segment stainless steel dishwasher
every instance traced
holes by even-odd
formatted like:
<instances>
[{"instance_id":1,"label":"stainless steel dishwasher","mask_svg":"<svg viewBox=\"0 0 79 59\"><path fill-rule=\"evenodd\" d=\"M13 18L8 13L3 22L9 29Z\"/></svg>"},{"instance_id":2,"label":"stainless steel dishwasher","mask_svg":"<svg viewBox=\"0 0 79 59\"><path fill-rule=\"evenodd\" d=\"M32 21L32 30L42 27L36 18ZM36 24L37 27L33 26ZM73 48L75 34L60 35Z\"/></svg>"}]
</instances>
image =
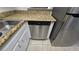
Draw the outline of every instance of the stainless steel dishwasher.
<instances>
[{"instance_id":1,"label":"stainless steel dishwasher","mask_svg":"<svg viewBox=\"0 0 79 59\"><path fill-rule=\"evenodd\" d=\"M47 39L47 36L49 28L50 22L46 21L29 21L29 25L31 33L31 38L34 39Z\"/></svg>"}]
</instances>

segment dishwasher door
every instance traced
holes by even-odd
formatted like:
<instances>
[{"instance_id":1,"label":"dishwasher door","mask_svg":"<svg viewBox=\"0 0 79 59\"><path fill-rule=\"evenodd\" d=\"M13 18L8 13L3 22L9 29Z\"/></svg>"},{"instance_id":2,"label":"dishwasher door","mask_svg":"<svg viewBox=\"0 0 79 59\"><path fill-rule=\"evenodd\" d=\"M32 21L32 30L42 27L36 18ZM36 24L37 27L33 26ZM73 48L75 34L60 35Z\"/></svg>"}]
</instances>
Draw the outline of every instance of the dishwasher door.
<instances>
[{"instance_id":1,"label":"dishwasher door","mask_svg":"<svg viewBox=\"0 0 79 59\"><path fill-rule=\"evenodd\" d=\"M44 22L40 21L39 22L37 21L33 21L29 22L29 23L31 34L32 39L47 39L47 36L49 28L50 22L48 22L42 21Z\"/></svg>"}]
</instances>

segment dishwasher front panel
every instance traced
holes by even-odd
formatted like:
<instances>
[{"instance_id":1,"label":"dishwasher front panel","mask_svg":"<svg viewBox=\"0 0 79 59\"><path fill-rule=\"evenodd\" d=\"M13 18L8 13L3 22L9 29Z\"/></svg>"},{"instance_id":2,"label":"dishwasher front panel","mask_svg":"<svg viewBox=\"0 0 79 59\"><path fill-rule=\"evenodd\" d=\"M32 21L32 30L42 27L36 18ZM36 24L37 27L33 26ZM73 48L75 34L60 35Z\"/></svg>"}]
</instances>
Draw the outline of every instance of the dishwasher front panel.
<instances>
[{"instance_id":1,"label":"dishwasher front panel","mask_svg":"<svg viewBox=\"0 0 79 59\"><path fill-rule=\"evenodd\" d=\"M39 35L39 27L41 26L35 25L30 25L31 37L32 39L36 39L40 38Z\"/></svg>"},{"instance_id":2,"label":"dishwasher front panel","mask_svg":"<svg viewBox=\"0 0 79 59\"><path fill-rule=\"evenodd\" d=\"M32 39L47 39L47 36L49 28L50 22L48 22L42 21L44 22L40 21L39 22L37 21L32 21L34 22L29 22L29 23L31 34Z\"/></svg>"}]
</instances>

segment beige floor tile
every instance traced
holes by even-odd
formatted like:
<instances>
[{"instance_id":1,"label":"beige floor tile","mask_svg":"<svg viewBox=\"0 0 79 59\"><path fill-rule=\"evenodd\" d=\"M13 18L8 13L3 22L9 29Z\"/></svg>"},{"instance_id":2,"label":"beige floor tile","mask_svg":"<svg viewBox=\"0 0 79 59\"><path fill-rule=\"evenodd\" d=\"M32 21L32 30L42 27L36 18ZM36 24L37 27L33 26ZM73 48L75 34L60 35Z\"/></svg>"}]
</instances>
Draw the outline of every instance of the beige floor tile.
<instances>
[{"instance_id":1,"label":"beige floor tile","mask_svg":"<svg viewBox=\"0 0 79 59\"><path fill-rule=\"evenodd\" d=\"M51 47L52 47L49 40L31 40L28 48L28 51L50 51Z\"/></svg>"},{"instance_id":2,"label":"beige floor tile","mask_svg":"<svg viewBox=\"0 0 79 59\"><path fill-rule=\"evenodd\" d=\"M42 42L43 44L47 44L50 45L51 44L49 40L43 40Z\"/></svg>"},{"instance_id":3,"label":"beige floor tile","mask_svg":"<svg viewBox=\"0 0 79 59\"><path fill-rule=\"evenodd\" d=\"M76 48L72 47L50 47L49 50L52 51L79 51L79 48L77 46Z\"/></svg>"},{"instance_id":4,"label":"beige floor tile","mask_svg":"<svg viewBox=\"0 0 79 59\"><path fill-rule=\"evenodd\" d=\"M50 47L49 50L52 51L64 51L64 49L60 47Z\"/></svg>"},{"instance_id":5,"label":"beige floor tile","mask_svg":"<svg viewBox=\"0 0 79 59\"><path fill-rule=\"evenodd\" d=\"M63 47L64 51L79 51L79 47ZM61 48L62 48L62 47L61 46Z\"/></svg>"},{"instance_id":6,"label":"beige floor tile","mask_svg":"<svg viewBox=\"0 0 79 59\"><path fill-rule=\"evenodd\" d=\"M35 45L42 45L42 41L40 40L32 40L31 39L30 44Z\"/></svg>"},{"instance_id":7,"label":"beige floor tile","mask_svg":"<svg viewBox=\"0 0 79 59\"><path fill-rule=\"evenodd\" d=\"M32 45L28 48L31 48L27 50L31 51L42 51L42 46L40 45Z\"/></svg>"},{"instance_id":8,"label":"beige floor tile","mask_svg":"<svg viewBox=\"0 0 79 59\"><path fill-rule=\"evenodd\" d=\"M42 48L43 46L42 51L49 51L49 49L48 45L43 45Z\"/></svg>"},{"instance_id":9,"label":"beige floor tile","mask_svg":"<svg viewBox=\"0 0 79 59\"><path fill-rule=\"evenodd\" d=\"M51 44L49 40L31 40L28 48L28 51L79 51L79 47L59 47L51 46Z\"/></svg>"}]
</instances>

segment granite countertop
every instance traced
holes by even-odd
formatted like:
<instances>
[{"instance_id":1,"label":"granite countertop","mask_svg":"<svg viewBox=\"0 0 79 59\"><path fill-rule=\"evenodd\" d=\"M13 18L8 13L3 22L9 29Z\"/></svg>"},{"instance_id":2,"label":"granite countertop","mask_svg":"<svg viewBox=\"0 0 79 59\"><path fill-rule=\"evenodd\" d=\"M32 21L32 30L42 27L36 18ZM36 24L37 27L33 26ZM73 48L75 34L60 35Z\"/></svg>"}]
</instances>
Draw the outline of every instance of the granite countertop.
<instances>
[{"instance_id":1,"label":"granite countertop","mask_svg":"<svg viewBox=\"0 0 79 59\"><path fill-rule=\"evenodd\" d=\"M8 20L15 20L19 21L19 20L32 21L56 21L54 17L52 17L49 11L28 11L24 12L26 11L20 11L22 12L17 12L14 14L7 17L3 18L5 21Z\"/></svg>"}]
</instances>

